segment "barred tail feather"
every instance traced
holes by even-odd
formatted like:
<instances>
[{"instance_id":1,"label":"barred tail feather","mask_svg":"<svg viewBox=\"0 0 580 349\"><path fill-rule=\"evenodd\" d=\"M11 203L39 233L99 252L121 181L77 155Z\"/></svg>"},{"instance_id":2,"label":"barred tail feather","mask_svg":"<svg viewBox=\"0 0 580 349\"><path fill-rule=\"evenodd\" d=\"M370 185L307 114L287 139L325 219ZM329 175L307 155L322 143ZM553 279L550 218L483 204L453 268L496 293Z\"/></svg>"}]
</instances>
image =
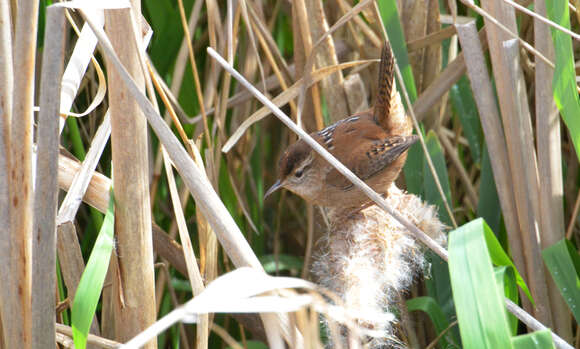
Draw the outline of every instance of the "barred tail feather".
<instances>
[{"instance_id":1,"label":"barred tail feather","mask_svg":"<svg viewBox=\"0 0 580 349\"><path fill-rule=\"evenodd\" d=\"M378 94L374 109L374 116L375 122L385 128L386 123L389 116L391 107L392 95L395 86L394 81L394 65L395 63L392 51L389 43L385 42L383 46L379 70L378 83Z\"/></svg>"}]
</instances>

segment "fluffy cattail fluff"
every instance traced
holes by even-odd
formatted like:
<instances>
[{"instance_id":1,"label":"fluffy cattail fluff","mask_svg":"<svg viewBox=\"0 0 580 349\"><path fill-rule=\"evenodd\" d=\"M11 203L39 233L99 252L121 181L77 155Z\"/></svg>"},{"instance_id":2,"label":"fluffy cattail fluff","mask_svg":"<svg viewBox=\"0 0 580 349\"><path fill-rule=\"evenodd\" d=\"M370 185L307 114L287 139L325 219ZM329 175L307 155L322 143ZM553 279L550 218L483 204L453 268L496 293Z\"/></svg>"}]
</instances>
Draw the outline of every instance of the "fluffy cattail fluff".
<instances>
[{"instance_id":1,"label":"fluffy cattail fluff","mask_svg":"<svg viewBox=\"0 0 580 349\"><path fill-rule=\"evenodd\" d=\"M423 269L425 263L421 247L409 231L391 216L373 204L357 213L329 212L330 227L322 241L324 254L318 255L313 265L313 272L321 285L331 290L341 297L346 308L357 314L357 321L371 339L369 346L375 348L388 344L395 345L396 341L391 334L391 326L394 316L389 312L397 295L409 287L415 275ZM435 207L426 204L417 196L403 192L393 184L389 190L386 200L390 206L438 242L445 243L444 225L438 219Z\"/></svg>"}]
</instances>

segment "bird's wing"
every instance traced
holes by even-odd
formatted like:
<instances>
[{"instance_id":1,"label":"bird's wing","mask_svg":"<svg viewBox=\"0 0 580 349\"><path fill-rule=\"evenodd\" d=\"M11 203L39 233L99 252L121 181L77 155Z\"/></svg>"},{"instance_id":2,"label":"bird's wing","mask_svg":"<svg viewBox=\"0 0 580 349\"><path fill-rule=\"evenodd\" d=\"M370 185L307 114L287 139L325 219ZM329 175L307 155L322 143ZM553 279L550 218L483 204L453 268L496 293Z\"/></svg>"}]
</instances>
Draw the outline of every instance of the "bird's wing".
<instances>
[{"instance_id":1,"label":"bird's wing","mask_svg":"<svg viewBox=\"0 0 580 349\"><path fill-rule=\"evenodd\" d=\"M384 169L401 155L416 140L415 136L393 136L377 140L367 139L356 145L350 145L353 149L339 160L361 179L365 181ZM348 191L354 185L334 168L328 172L325 183Z\"/></svg>"}]
</instances>

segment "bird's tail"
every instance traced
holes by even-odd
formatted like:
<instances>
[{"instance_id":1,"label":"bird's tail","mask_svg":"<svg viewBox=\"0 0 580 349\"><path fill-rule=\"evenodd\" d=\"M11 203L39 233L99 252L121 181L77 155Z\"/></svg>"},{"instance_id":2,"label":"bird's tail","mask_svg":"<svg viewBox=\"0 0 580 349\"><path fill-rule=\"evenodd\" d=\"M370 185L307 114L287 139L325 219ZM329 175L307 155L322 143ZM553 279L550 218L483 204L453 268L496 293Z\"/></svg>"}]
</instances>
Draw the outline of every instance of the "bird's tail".
<instances>
[{"instance_id":1,"label":"bird's tail","mask_svg":"<svg viewBox=\"0 0 580 349\"><path fill-rule=\"evenodd\" d=\"M410 121L405 113L400 97L396 89L395 78L395 59L390 44L386 41L383 46L379 70L378 83L378 93L376 102L374 108L374 118L377 123L391 135L405 136L412 134L412 126Z\"/></svg>"}]
</instances>

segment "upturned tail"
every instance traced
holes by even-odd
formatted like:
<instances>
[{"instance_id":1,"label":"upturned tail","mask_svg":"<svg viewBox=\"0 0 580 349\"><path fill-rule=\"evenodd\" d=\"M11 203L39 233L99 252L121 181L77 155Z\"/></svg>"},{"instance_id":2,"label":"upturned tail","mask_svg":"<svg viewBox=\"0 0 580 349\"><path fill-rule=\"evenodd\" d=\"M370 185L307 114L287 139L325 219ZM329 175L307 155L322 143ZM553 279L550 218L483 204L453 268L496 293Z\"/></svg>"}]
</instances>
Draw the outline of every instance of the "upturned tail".
<instances>
[{"instance_id":1,"label":"upturned tail","mask_svg":"<svg viewBox=\"0 0 580 349\"><path fill-rule=\"evenodd\" d=\"M395 62L393 53L389 43L385 42L383 46L379 70L378 83L378 94L373 113L375 122L379 125L391 136L409 136L412 132L412 125L411 121L406 114L399 95L396 89L395 80Z\"/></svg>"},{"instance_id":2,"label":"upturned tail","mask_svg":"<svg viewBox=\"0 0 580 349\"><path fill-rule=\"evenodd\" d=\"M391 110L392 104L393 93L396 93L394 79L394 67L395 63L392 51L389 42L384 42L381 57L378 79L378 94L374 109L374 118L376 123L387 129L386 124Z\"/></svg>"}]
</instances>

